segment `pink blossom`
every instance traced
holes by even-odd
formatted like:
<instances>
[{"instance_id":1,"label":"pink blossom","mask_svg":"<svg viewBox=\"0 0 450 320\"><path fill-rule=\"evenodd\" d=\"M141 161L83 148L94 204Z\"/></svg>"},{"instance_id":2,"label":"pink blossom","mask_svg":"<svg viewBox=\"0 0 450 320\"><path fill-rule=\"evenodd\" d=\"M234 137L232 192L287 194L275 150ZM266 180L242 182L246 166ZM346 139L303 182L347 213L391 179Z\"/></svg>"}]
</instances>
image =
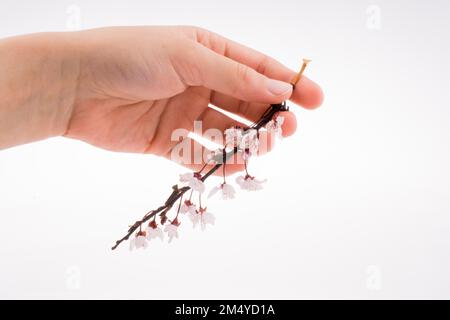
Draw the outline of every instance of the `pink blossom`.
<instances>
[{"instance_id":1,"label":"pink blossom","mask_svg":"<svg viewBox=\"0 0 450 320\"><path fill-rule=\"evenodd\" d=\"M243 130L240 128L229 128L224 131L225 137L225 145L228 147L236 147L240 145L242 137L243 137Z\"/></svg>"},{"instance_id":2,"label":"pink blossom","mask_svg":"<svg viewBox=\"0 0 450 320\"><path fill-rule=\"evenodd\" d=\"M146 237L146 232L144 231L139 231L136 235L134 239L130 240L130 250L139 249L144 249L148 247L148 243Z\"/></svg>"},{"instance_id":3,"label":"pink blossom","mask_svg":"<svg viewBox=\"0 0 450 320\"><path fill-rule=\"evenodd\" d=\"M206 206L205 208L200 208L198 215L200 218L201 230L203 231L205 230L207 225L214 225L215 221L215 218L213 214L207 211L207 210Z\"/></svg>"},{"instance_id":4,"label":"pink blossom","mask_svg":"<svg viewBox=\"0 0 450 320\"><path fill-rule=\"evenodd\" d=\"M225 183L223 183L219 186L217 186L212 189L211 190L208 196L208 198L209 198L213 196L218 192L221 191L222 199L226 200L231 199L233 199L235 196L235 190L233 186L229 184Z\"/></svg>"},{"instance_id":5,"label":"pink blossom","mask_svg":"<svg viewBox=\"0 0 450 320\"><path fill-rule=\"evenodd\" d=\"M266 125L266 130L267 128L268 132L275 134L278 138L282 139L282 125L284 122L284 117L282 116L276 116L278 117L274 120L270 120Z\"/></svg>"},{"instance_id":6,"label":"pink blossom","mask_svg":"<svg viewBox=\"0 0 450 320\"><path fill-rule=\"evenodd\" d=\"M173 222L165 226L164 231L168 233L167 234L169 238L169 243L174 239L172 238L177 238L179 237L178 232L178 227L180 224L176 218Z\"/></svg>"},{"instance_id":7,"label":"pink blossom","mask_svg":"<svg viewBox=\"0 0 450 320\"><path fill-rule=\"evenodd\" d=\"M146 229L147 237L146 237L149 242L151 239L160 238L162 241L164 238L164 234L162 229L158 227L155 221L153 219L153 221L149 223L149 225Z\"/></svg>"},{"instance_id":8,"label":"pink blossom","mask_svg":"<svg viewBox=\"0 0 450 320\"><path fill-rule=\"evenodd\" d=\"M268 180L259 180L249 175L245 175L247 176L239 176L236 178L236 182L243 190L254 191L263 189L263 184Z\"/></svg>"},{"instance_id":9,"label":"pink blossom","mask_svg":"<svg viewBox=\"0 0 450 320\"><path fill-rule=\"evenodd\" d=\"M198 191L199 193L203 193L205 189L205 185L201 179L201 175L198 173L196 173L189 172L184 174L180 174L180 182L185 183L187 183L190 188L195 191Z\"/></svg>"},{"instance_id":10,"label":"pink blossom","mask_svg":"<svg viewBox=\"0 0 450 320\"><path fill-rule=\"evenodd\" d=\"M246 153L248 153L251 155L256 155L258 151L259 146L258 131L259 130L254 129L250 129L246 131L245 132L240 142L239 148Z\"/></svg>"},{"instance_id":11,"label":"pink blossom","mask_svg":"<svg viewBox=\"0 0 450 320\"><path fill-rule=\"evenodd\" d=\"M196 210L196 206L189 200L185 200L183 204L181 205L180 209L180 213L184 214L197 211Z\"/></svg>"}]
</instances>

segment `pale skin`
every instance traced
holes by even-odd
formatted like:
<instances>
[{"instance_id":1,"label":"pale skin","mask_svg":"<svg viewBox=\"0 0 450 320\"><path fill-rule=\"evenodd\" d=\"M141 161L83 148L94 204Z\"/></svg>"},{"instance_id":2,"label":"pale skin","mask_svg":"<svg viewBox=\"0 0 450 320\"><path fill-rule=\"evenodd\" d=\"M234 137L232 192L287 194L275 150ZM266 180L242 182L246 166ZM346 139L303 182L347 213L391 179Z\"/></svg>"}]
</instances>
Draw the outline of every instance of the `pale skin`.
<instances>
[{"instance_id":1,"label":"pale skin","mask_svg":"<svg viewBox=\"0 0 450 320\"><path fill-rule=\"evenodd\" d=\"M234 125L244 125L207 106L212 105L255 122L270 104L289 100L298 105L308 109L316 108L322 103L323 97L320 87L305 76L301 77L293 91L290 82L297 73L268 56L211 32L197 27L175 27L113 27L66 33L42 33L9 38L0 41L0 149L57 136L63 136L81 140L104 149L123 152L149 153L169 158L171 150L178 143L171 140L171 133L178 128L193 129L194 120L202 121L203 130L216 128L222 131ZM296 120L294 112L284 112L283 135L290 136L296 131ZM235 164L227 167L227 174L244 169L241 164ZM197 171L203 164L186 165Z\"/></svg>"}]
</instances>

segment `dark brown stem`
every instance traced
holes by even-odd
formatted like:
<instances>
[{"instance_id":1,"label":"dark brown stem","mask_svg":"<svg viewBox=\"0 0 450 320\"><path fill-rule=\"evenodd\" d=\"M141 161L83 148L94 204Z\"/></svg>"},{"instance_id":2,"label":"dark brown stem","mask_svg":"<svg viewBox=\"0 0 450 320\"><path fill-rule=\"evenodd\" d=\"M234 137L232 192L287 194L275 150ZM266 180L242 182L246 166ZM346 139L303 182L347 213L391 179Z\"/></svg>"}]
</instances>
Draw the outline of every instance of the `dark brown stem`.
<instances>
[{"instance_id":1,"label":"dark brown stem","mask_svg":"<svg viewBox=\"0 0 450 320\"><path fill-rule=\"evenodd\" d=\"M196 172L200 173L205 169L208 164L208 162L206 162L199 171Z\"/></svg>"},{"instance_id":2,"label":"dark brown stem","mask_svg":"<svg viewBox=\"0 0 450 320\"><path fill-rule=\"evenodd\" d=\"M224 148L222 152L223 156L223 160L222 158L223 164L223 184L227 183L226 182L226 159L227 161L226 156L226 149Z\"/></svg>"},{"instance_id":3,"label":"dark brown stem","mask_svg":"<svg viewBox=\"0 0 450 320\"><path fill-rule=\"evenodd\" d=\"M247 164L248 160L246 158L244 161L244 165L246 176L247 178L249 176L248 171Z\"/></svg>"},{"instance_id":4,"label":"dark brown stem","mask_svg":"<svg viewBox=\"0 0 450 320\"><path fill-rule=\"evenodd\" d=\"M170 210L179 198L180 199L191 188L186 186L179 189L177 185L172 186L173 191L164 204L155 210L149 211L141 220L137 220L133 225L129 227L127 234L122 238L116 241L115 245L111 248L114 250L124 241L129 239L129 238L137 229L141 228L144 223L153 218L160 213L164 214ZM254 129L258 130L266 125L274 116L276 114L281 111L288 111L288 108L284 102L281 104L271 104L258 121L254 123L248 128L244 129L245 132L249 129ZM225 148L224 151L223 163L217 163L216 165L203 175L201 179L203 182L220 168L229 159L239 150L236 146L233 150L225 153Z\"/></svg>"}]
</instances>

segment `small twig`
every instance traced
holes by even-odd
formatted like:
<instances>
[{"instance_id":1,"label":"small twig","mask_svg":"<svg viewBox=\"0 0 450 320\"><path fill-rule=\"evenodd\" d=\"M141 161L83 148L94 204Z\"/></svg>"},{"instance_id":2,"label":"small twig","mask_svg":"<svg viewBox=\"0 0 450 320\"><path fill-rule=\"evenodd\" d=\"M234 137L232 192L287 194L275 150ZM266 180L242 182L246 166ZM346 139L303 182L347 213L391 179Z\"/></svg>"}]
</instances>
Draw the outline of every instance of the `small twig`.
<instances>
[{"instance_id":1,"label":"small twig","mask_svg":"<svg viewBox=\"0 0 450 320\"><path fill-rule=\"evenodd\" d=\"M306 66L312 61L308 59L303 59L303 63L300 70L294 77L291 81L291 86L292 84L294 91L295 89L295 87L302 76L303 73L306 68Z\"/></svg>"},{"instance_id":2,"label":"small twig","mask_svg":"<svg viewBox=\"0 0 450 320\"><path fill-rule=\"evenodd\" d=\"M223 148L222 155L223 155L222 159L223 163L223 184L226 184L226 159L227 161L226 156L226 152L225 148Z\"/></svg>"}]
</instances>

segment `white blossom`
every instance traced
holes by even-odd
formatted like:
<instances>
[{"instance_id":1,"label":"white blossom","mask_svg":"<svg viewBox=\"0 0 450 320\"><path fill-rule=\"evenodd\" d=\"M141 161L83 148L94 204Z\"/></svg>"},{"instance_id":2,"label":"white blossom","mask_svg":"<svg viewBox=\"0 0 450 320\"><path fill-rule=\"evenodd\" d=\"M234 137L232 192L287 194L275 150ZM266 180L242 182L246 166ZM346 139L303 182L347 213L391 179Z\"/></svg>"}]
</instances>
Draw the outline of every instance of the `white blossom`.
<instances>
[{"instance_id":1,"label":"white blossom","mask_svg":"<svg viewBox=\"0 0 450 320\"><path fill-rule=\"evenodd\" d=\"M220 184L220 186L216 186L210 190L210 193L208 194L208 198L210 198L215 195L218 191L222 189L221 186Z\"/></svg>"},{"instance_id":2,"label":"white blossom","mask_svg":"<svg viewBox=\"0 0 450 320\"><path fill-rule=\"evenodd\" d=\"M192 172L186 172L188 173L180 174L180 182L188 182L194 178L194 173Z\"/></svg>"},{"instance_id":3,"label":"white blossom","mask_svg":"<svg viewBox=\"0 0 450 320\"><path fill-rule=\"evenodd\" d=\"M203 193L205 190L205 186L203 182L199 179L198 178L194 178L189 182L188 186L192 188L192 190L197 191L200 193Z\"/></svg>"},{"instance_id":4,"label":"white blossom","mask_svg":"<svg viewBox=\"0 0 450 320\"><path fill-rule=\"evenodd\" d=\"M189 200L187 200L181 205L180 209L180 213L184 214L197 211L196 210L196 206Z\"/></svg>"},{"instance_id":5,"label":"white blossom","mask_svg":"<svg viewBox=\"0 0 450 320\"><path fill-rule=\"evenodd\" d=\"M132 251L135 249L135 242L134 240L136 239L132 238L134 239L129 240L129 250Z\"/></svg>"},{"instance_id":6,"label":"white blossom","mask_svg":"<svg viewBox=\"0 0 450 320\"><path fill-rule=\"evenodd\" d=\"M274 121L273 119L269 121L266 125L266 129L267 129L269 133L273 133L274 134L279 138L281 139L282 137L282 125L284 122L284 117L282 116L277 116L277 117Z\"/></svg>"},{"instance_id":7,"label":"white blossom","mask_svg":"<svg viewBox=\"0 0 450 320\"><path fill-rule=\"evenodd\" d=\"M199 191L197 192L202 193L205 191L205 186L199 175L189 172L190 173L180 174L180 182L187 183L190 188L195 191Z\"/></svg>"},{"instance_id":8,"label":"white blossom","mask_svg":"<svg viewBox=\"0 0 450 320\"><path fill-rule=\"evenodd\" d=\"M206 207L204 208L200 208L198 211L189 213L189 217L193 225L194 230L199 223L203 232L205 230L207 225L214 225L215 219L214 215L212 213L208 212Z\"/></svg>"},{"instance_id":9,"label":"white blossom","mask_svg":"<svg viewBox=\"0 0 450 320\"><path fill-rule=\"evenodd\" d=\"M224 131L225 137L225 145L229 147L236 147L240 145L242 137L243 137L243 130L240 128L229 128Z\"/></svg>"},{"instance_id":10,"label":"white blossom","mask_svg":"<svg viewBox=\"0 0 450 320\"><path fill-rule=\"evenodd\" d=\"M231 199L233 199L235 196L235 190L233 186L229 184L225 183L223 183L219 186L217 186L212 189L211 190L208 196L208 198L209 198L213 196L218 192L221 191L222 199L226 200Z\"/></svg>"},{"instance_id":11,"label":"white blossom","mask_svg":"<svg viewBox=\"0 0 450 320\"><path fill-rule=\"evenodd\" d=\"M254 177L247 175L245 176L239 176L236 178L236 182L243 190L254 191L263 189L263 183L267 182L265 181L267 180L259 180Z\"/></svg>"},{"instance_id":12,"label":"white blossom","mask_svg":"<svg viewBox=\"0 0 450 320\"><path fill-rule=\"evenodd\" d=\"M207 162L222 163L223 159L223 153L225 152L224 149L217 149L207 154L206 158Z\"/></svg>"},{"instance_id":13,"label":"white blossom","mask_svg":"<svg viewBox=\"0 0 450 320\"><path fill-rule=\"evenodd\" d=\"M137 249L141 248L145 248L149 245L148 244L146 237L142 235L140 235L135 238L135 245Z\"/></svg>"},{"instance_id":14,"label":"white blossom","mask_svg":"<svg viewBox=\"0 0 450 320\"><path fill-rule=\"evenodd\" d=\"M222 183L222 195L223 199L227 200L228 199L233 199L235 196L236 191L235 190L233 186L229 184L224 183L223 185Z\"/></svg>"},{"instance_id":15,"label":"white blossom","mask_svg":"<svg viewBox=\"0 0 450 320\"><path fill-rule=\"evenodd\" d=\"M140 248L144 249L148 247L148 243L146 237L146 232L142 231L139 231L136 236L136 237L131 240L130 241L130 250L136 249L140 249Z\"/></svg>"},{"instance_id":16,"label":"white blossom","mask_svg":"<svg viewBox=\"0 0 450 320\"><path fill-rule=\"evenodd\" d=\"M150 240L152 239L159 238L162 240L164 239L164 234L162 229L156 226L157 227L148 226L146 229L147 236L147 240L151 241Z\"/></svg>"},{"instance_id":17,"label":"white blossom","mask_svg":"<svg viewBox=\"0 0 450 320\"><path fill-rule=\"evenodd\" d=\"M169 238L169 244L173 239L174 238L178 238L178 224L174 224L174 222L170 223L172 224L167 224L164 229L165 233L166 231Z\"/></svg>"},{"instance_id":18,"label":"white blossom","mask_svg":"<svg viewBox=\"0 0 450 320\"><path fill-rule=\"evenodd\" d=\"M248 153L252 155L256 155L258 151L259 146L258 131L259 130L254 129L250 129L245 132L245 133L242 138L240 143L239 148L244 151L248 151Z\"/></svg>"},{"instance_id":19,"label":"white blossom","mask_svg":"<svg viewBox=\"0 0 450 320\"><path fill-rule=\"evenodd\" d=\"M195 229L200 220L200 216L196 209L195 211L188 212L188 216L193 224L193 228Z\"/></svg>"},{"instance_id":20,"label":"white blossom","mask_svg":"<svg viewBox=\"0 0 450 320\"><path fill-rule=\"evenodd\" d=\"M205 230L207 225L214 225L215 219L214 215L212 213L208 212L206 206L203 210L203 208L201 208L198 214L200 216L201 230L203 231Z\"/></svg>"}]
</instances>

